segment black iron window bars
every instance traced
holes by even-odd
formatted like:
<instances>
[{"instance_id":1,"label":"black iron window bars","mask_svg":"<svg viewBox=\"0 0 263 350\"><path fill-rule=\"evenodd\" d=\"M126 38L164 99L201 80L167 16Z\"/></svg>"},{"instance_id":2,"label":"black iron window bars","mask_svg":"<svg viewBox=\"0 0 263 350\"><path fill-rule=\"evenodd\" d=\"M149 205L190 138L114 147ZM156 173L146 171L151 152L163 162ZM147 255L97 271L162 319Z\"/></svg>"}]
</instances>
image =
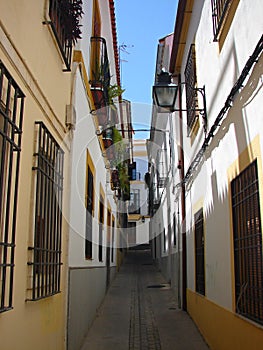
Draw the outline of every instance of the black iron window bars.
<instances>
[{"instance_id":1,"label":"black iron window bars","mask_svg":"<svg viewBox=\"0 0 263 350\"><path fill-rule=\"evenodd\" d=\"M55 294L60 292L61 259L62 221L62 204L63 182L63 167L64 153L56 141L42 122L35 122L36 126L38 138L36 152L34 153L35 161L33 168L36 177L35 188L35 206L34 229L34 241L33 246L29 247L29 251L32 252L31 259L28 263L30 270L30 278L31 284L30 288L31 296L28 300L38 300Z\"/></svg>"},{"instance_id":2,"label":"black iron window bars","mask_svg":"<svg viewBox=\"0 0 263 350\"><path fill-rule=\"evenodd\" d=\"M53 33L55 37L61 54L66 67L65 71L70 71L71 67L71 63L73 46L78 39L81 38L80 19L83 13L82 8L82 0L49 0L49 14L50 20L43 22L43 24L47 24L51 26Z\"/></svg>"},{"instance_id":3,"label":"black iron window bars","mask_svg":"<svg viewBox=\"0 0 263 350\"><path fill-rule=\"evenodd\" d=\"M195 214L194 218L195 224L195 269L196 277L195 275L196 283L196 290L199 294L205 295L205 275L204 254L204 222L203 209L201 209Z\"/></svg>"},{"instance_id":4,"label":"black iron window bars","mask_svg":"<svg viewBox=\"0 0 263 350\"><path fill-rule=\"evenodd\" d=\"M0 297L1 303L0 308L0 312L6 311L12 309L13 301L14 254L15 250L16 222L19 170L21 146L21 142L24 102L24 95L14 80L0 60Z\"/></svg>"},{"instance_id":5,"label":"black iron window bars","mask_svg":"<svg viewBox=\"0 0 263 350\"><path fill-rule=\"evenodd\" d=\"M232 2L232 0L211 0L212 10L213 30L214 37L214 41L218 41L219 36L222 28L224 24L229 8Z\"/></svg>"},{"instance_id":6,"label":"black iron window bars","mask_svg":"<svg viewBox=\"0 0 263 350\"><path fill-rule=\"evenodd\" d=\"M157 157L156 161L157 169L157 187L160 188L164 188L167 180L167 174L168 176L167 168L166 153L166 149L159 149L157 152Z\"/></svg>"},{"instance_id":7,"label":"black iron window bars","mask_svg":"<svg viewBox=\"0 0 263 350\"><path fill-rule=\"evenodd\" d=\"M187 120L187 125L190 131L193 126L195 121L198 116L197 110L198 108L198 101L196 87L197 80L196 75L196 65L195 46L193 43L190 47L190 48L186 65L185 72L186 98Z\"/></svg>"},{"instance_id":8,"label":"black iron window bars","mask_svg":"<svg viewBox=\"0 0 263 350\"><path fill-rule=\"evenodd\" d=\"M233 227L234 245L235 277L235 282L236 312L260 324L263 324L263 269L262 246L262 233L259 198L259 188L257 166L257 161L255 160L231 182L232 202Z\"/></svg>"}]
</instances>

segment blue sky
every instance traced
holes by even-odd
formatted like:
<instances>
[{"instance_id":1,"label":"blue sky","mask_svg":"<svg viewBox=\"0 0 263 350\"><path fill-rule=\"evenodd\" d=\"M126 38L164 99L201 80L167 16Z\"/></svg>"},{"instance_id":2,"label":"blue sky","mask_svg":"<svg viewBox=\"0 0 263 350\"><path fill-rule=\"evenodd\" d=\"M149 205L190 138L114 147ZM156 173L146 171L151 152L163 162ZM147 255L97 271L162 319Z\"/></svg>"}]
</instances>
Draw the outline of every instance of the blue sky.
<instances>
[{"instance_id":1,"label":"blue sky","mask_svg":"<svg viewBox=\"0 0 263 350\"><path fill-rule=\"evenodd\" d=\"M126 45L127 54L121 50L121 76L122 86L125 90L123 97L132 102L133 108L133 124L147 125L150 121L152 88L154 77L158 40L163 37L173 32L178 0L115 0L115 12L116 16L118 45ZM134 104L136 106L134 111Z\"/></svg>"}]
</instances>

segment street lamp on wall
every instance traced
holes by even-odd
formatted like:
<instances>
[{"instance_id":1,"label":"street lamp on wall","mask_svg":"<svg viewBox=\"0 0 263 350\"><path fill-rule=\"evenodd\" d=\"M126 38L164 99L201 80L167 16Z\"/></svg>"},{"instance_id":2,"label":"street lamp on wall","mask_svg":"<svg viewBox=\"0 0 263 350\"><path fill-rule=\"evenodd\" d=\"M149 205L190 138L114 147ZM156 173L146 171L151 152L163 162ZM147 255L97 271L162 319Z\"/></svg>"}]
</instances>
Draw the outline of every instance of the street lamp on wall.
<instances>
[{"instance_id":1,"label":"street lamp on wall","mask_svg":"<svg viewBox=\"0 0 263 350\"><path fill-rule=\"evenodd\" d=\"M172 77L170 73L163 71L158 75L158 79L157 83L153 86L153 98L157 105L162 108L167 109L171 112L174 111L177 95L178 89L178 85L175 84L171 82Z\"/></svg>"},{"instance_id":2,"label":"street lamp on wall","mask_svg":"<svg viewBox=\"0 0 263 350\"><path fill-rule=\"evenodd\" d=\"M153 99L157 105L162 108L157 112L161 112L165 113L168 109L169 112L180 111L185 111L189 112L189 111L193 110L201 115L203 119L204 130L206 133L207 122L206 99L205 91L205 87L200 88L196 87L192 87L189 83L183 82L178 85L171 82L172 76L169 72L162 71L157 77L157 83L153 87ZM202 97L203 101L203 108L185 109L178 109L175 107L178 90L178 86L185 85L196 93L200 93Z\"/></svg>"}]
</instances>

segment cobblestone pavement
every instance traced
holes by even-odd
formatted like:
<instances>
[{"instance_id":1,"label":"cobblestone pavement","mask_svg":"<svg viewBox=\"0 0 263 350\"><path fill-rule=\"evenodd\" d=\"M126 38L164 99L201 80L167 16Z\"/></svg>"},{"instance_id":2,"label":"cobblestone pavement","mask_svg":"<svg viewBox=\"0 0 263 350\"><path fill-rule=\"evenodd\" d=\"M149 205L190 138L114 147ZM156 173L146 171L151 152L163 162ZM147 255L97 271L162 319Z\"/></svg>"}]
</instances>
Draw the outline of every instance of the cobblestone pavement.
<instances>
[{"instance_id":1,"label":"cobblestone pavement","mask_svg":"<svg viewBox=\"0 0 263 350\"><path fill-rule=\"evenodd\" d=\"M144 286L142 279L143 276L141 275L137 264L136 266L137 268L134 274L134 286L131 292L131 302L130 321L129 344L129 350L145 349L154 350L161 350L161 346L159 334L158 329L154 315L152 307L152 301L150 296L145 293Z\"/></svg>"},{"instance_id":2,"label":"cobblestone pavement","mask_svg":"<svg viewBox=\"0 0 263 350\"><path fill-rule=\"evenodd\" d=\"M160 273L156 269L152 263L150 255L148 251L133 250L128 252L124 263L109 289L104 301L92 326L88 332L85 341L81 350L208 350L207 346L188 314L178 309L173 292Z\"/></svg>"}]
</instances>

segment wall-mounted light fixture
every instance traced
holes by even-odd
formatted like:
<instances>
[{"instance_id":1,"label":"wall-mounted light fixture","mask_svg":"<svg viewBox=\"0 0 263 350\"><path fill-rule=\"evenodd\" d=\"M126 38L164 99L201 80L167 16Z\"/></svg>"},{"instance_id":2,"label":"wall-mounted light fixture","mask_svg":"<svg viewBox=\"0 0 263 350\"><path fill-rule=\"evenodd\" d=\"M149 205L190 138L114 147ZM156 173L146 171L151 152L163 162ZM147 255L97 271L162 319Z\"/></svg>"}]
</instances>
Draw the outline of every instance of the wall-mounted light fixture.
<instances>
[{"instance_id":1,"label":"wall-mounted light fixture","mask_svg":"<svg viewBox=\"0 0 263 350\"><path fill-rule=\"evenodd\" d=\"M195 108L194 111L199 112L202 117L203 117L205 130L206 129L207 117L206 104L205 87L200 88L191 86L185 82L180 83L179 85L172 83L172 76L169 72L162 71L157 77L157 83L153 87L153 99L157 105L162 108L157 112L162 112L164 113L178 111L189 111L189 109L176 109L176 101L178 90L180 85L186 85L192 89L197 93L199 93L202 95L203 103L203 108Z\"/></svg>"},{"instance_id":2,"label":"wall-mounted light fixture","mask_svg":"<svg viewBox=\"0 0 263 350\"><path fill-rule=\"evenodd\" d=\"M171 76L172 75L167 72L163 71L157 76L157 82L153 87L153 98L158 106L168 110L172 112L174 110L177 96L178 89L178 85L174 84L171 80Z\"/></svg>"}]
</instances>

